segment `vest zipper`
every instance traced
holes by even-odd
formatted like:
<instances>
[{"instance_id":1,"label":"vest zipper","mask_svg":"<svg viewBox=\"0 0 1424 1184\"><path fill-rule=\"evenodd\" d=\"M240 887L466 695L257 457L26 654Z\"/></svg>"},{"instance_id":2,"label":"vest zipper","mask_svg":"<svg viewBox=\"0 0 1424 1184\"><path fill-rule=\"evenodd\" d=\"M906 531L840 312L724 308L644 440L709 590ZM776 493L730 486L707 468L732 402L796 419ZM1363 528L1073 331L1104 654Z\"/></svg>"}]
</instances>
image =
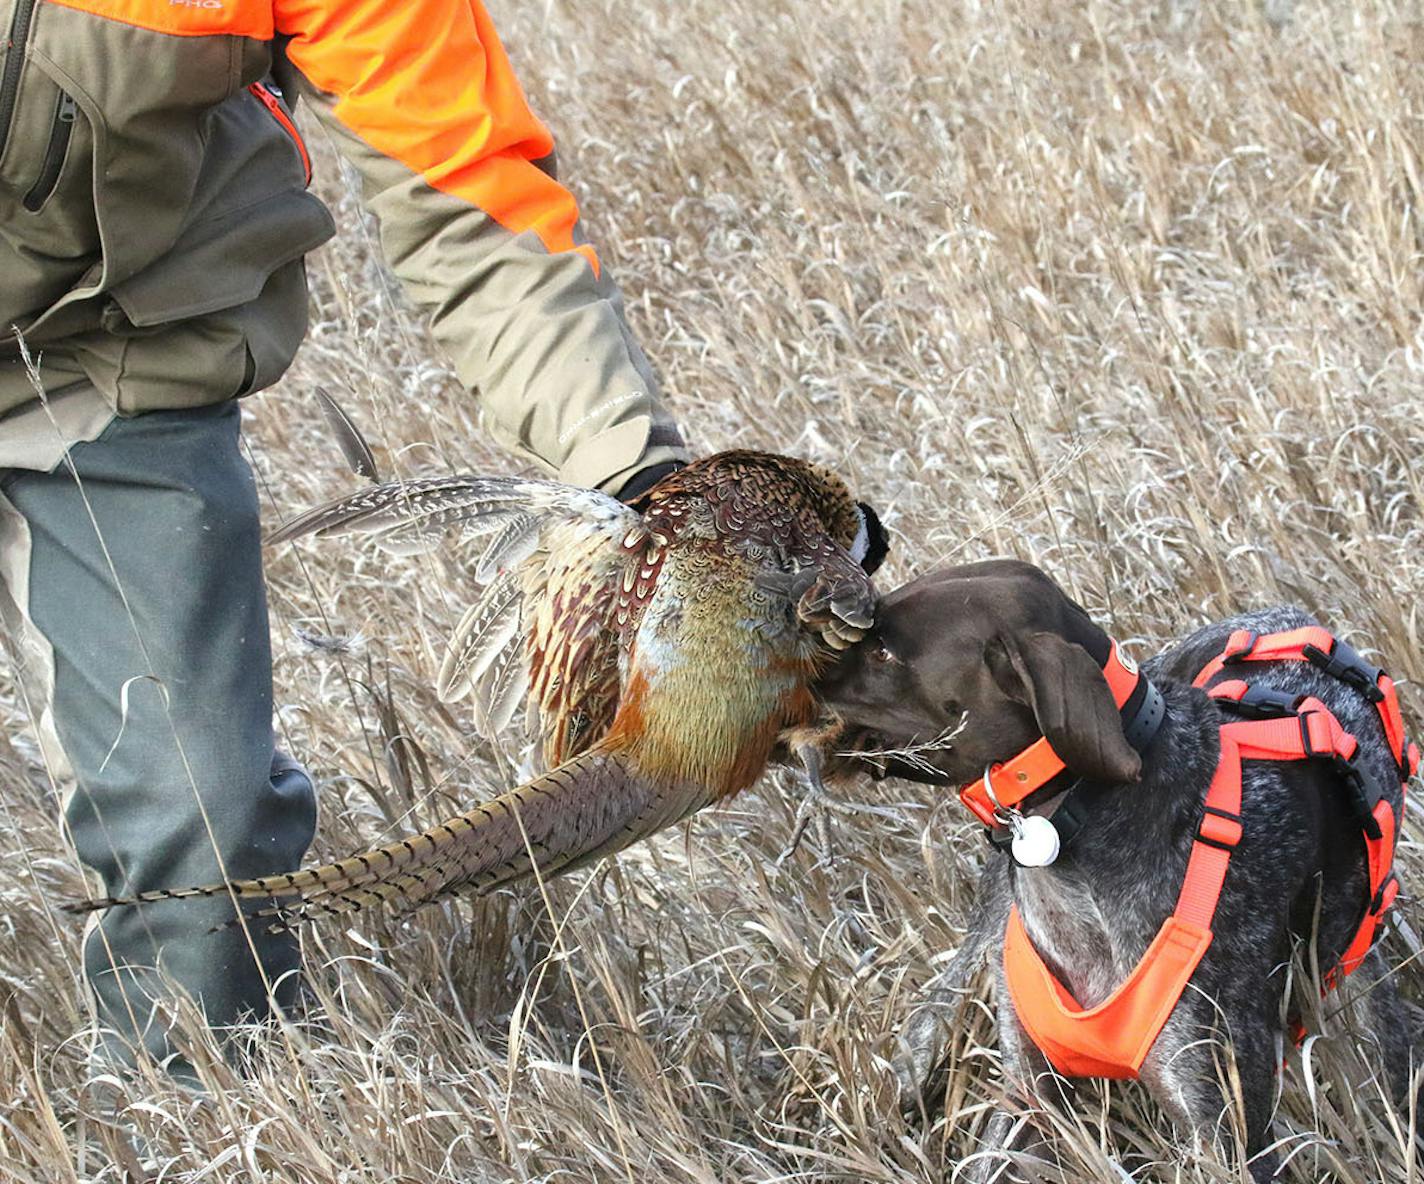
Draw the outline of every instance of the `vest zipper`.
<instances>
[{"instance_id":1,"label":"vest zipper","mask_svg":"<svg viewBox=\"0 0 1424 1184\"><path fill-rule=\"evenodd\" d=\"M69 146L77 116L77 103L68 93L61 92L40 172L34 184L22 199L24 208L32 213L38 211L54 190L58 182Z\"/></svg>"},{"instance_id":2,"label":"vest zipper","mask_svg":"<svg viewBox=\"0 0 1424 1184\"><path fill-rule=\"evenodd\" d=\"M30 26L36 0L17 0L6 44L7 51L4 71L0 78L0 153L3 153L9 134L18 91L20 74L25 60Z\"/></svg>"},{"instance_id":3,"label":"vest zipper","mask_svg":"<svg viewBox=\"0 0 1424 1184\"><path fill-rule=\"evenodd\" d=\"M312 178L312 167L308 151L302 138L294 123L272 90L260 82L251 83L247 88L264 106L292 140L299 154L304 169L305 181L309 187Z\"/></svg>"}]
</instances>

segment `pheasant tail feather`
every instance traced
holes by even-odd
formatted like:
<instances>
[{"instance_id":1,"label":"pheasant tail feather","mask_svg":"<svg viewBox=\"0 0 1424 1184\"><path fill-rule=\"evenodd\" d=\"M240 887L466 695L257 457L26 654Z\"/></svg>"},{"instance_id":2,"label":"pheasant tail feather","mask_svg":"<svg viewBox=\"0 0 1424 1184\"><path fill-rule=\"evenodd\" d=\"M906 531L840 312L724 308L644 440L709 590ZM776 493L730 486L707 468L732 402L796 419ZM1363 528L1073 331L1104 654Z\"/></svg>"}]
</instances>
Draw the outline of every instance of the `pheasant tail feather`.
<instances>
[{"instance_id":1,"label":"pheasant tail feather","mask_svg":"<svg viewBox=\"0 0 1424 1184\"><path fill-rule=\"evenodd\" d=\"M630 756L601 746L577 757L550 772L483 805L409 838L321 867L255 879L193 888L146 892L132 897L95 899L65 906L68 911L85 912L116 906L228 894L277 902L261 914L279 918L283 927L327 914L352 912L387 900L410 907L445 896L485 892L538 871L549 877L616 852L707 805L712 795L692 784L667 785L642 776Z\"/></svg>"}]
</instances>

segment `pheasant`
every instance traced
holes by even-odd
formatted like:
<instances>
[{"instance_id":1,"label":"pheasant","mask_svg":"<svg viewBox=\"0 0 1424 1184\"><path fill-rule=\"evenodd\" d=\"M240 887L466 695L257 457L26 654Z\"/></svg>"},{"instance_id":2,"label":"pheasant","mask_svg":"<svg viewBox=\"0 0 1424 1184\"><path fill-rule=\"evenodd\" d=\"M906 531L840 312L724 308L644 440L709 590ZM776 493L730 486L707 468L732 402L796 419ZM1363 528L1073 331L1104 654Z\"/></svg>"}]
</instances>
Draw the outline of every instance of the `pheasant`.
<instances>
[{"instance_id":1,"label":"pheasant","mask_svg":"<svg viewBox=\"0 0 1424 1184\"><path fill-rule=\"evenodd\" d=\"M410 907L462 893L481 893L531 874L555 876L611 854L753 784L786 738L811 724L817 711L810 685L832 654L860 639L873 623L874 593L869 574L886 552L880 523L830 470L801 460L745 450L710 456L674 473L639 499L640 512L596 491L534 479L454 476L377 485L305 513L278 530L271 541L363 531L387 549L403 552L439 544L453 528L488 537L473 574L486 590L459 622L440 673L438 692L447 700L474 693L478 726L489 737L501 733L524 702L549 772L424 832L326 866L241 882L86 901L75 910L225 893L268 900L279 927L388 900Z\"/></svg>"}]
</instances>

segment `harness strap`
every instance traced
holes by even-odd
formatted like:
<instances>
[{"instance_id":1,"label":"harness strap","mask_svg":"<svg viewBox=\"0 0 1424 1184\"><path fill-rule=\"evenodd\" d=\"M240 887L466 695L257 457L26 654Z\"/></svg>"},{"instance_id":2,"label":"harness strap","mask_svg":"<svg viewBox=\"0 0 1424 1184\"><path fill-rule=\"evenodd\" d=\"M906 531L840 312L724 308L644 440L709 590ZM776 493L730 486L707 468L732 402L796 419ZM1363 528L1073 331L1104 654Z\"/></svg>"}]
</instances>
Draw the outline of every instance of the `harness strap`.
<instances>
[{"instance_id":1,"label":"harness strap","mask_svg":"<svg viewBox=\"0 0 1424 1184\"><path fill-rule=\"evenodd\" d=\"M1060 1073L1070 1077L1134 1078L1214 936L1208 931L1170 916L1130 975L1106 1001L1085 1010L1046 966L1025 930L1017 905L1012 907L1005 937L1006 981L1011 1000L1032 1041Z\"/></svg>"},{"instance_id":2,"label":"harness strap","mask_svg":"<svg viewBox=\"0 0 1424 1184\"><path fill-rule=\"evenodd\" d=\"M1202 669L1192 685L1203 688L1227 666L1250 661L1296 660L1309 662L1358 691L1377 708L1391 752L1400 768L1402 780L1408 780L1417 770L1421 760L1419 748L1408 740L1393 680L1379 667L1370 664L1349 644L1336 638L1321 626L1310 626L1261 636L1250 630L1237 630L1230 635L1222 652Z\"/></svg>"},{"instance_id":3,"label":"harness strap","mask_svg":"<svg viewBox=\"0 0 1424 1184\"><path fill-rule=\"evenodd\" d=\"M1221 756L1204 802L1202 815L1190 853L1187 868L1174 913L1181 920L1209 930L1221 895L1232 852L1242 837L1243 829L1240 815L1242 786L1241 755L1234 739L1223 734Z\"/></svg>"},{"instance_id":4,"label":"harness strap","mask_svg":"<svg viewBox=\"0 0 1424 1184\"><path fill-rule=\"evenodd\" d=\"M1366 850L1367 898L1359 925L1339 961L1325 972L1323 985L1328 991L1359 967L1375 940L1384 917L1398 895L1399 885L1393 866L1401 819L1377 786L1369 782L1353 762L1359 746L1318 700L1298 701L1270 688L1251 688L1242 680L1227 680L1210 689L1209 695L1274 715L1300 712L1303 720L1314 705L1314 729L1337 728L1343 738L1329 737L1349 750L1333 752L1310 735L1303 723L1302 735L1320 752L1333 756L1336 771L1350 794L1364 837ZM1311 662L1364 694L1378 710L1390 749L1399 765L1403 784L1419 769L1419 748L1407 741L1394 681L1378 667L1369 666L1352 647L1315 626L1288 632L1260 637L1245 630L1231 634L1223 656L1208 664L1194 684L1200 686L1231 663L1250 660L1299 660ZM1319 722L1322 710L1330 724Z\"/></svg>"},{"instance_id":5,"label":"harness strap","mask_svg":"<svg viewBox=\"0 0 1424 1184\"><path fill-rule=\"evenodd\" d=\"M1211 927L1234 848L1243 834L1240 818L1242 782L1237 740L1222 734L1222 755L1208 790L1177 905L1131 973L1104 1002L1086 1009L1046 966L1027 933L1016 906L1011 910L1004 951L1007 986L1017 1013L1031 1039L1061 1074L1074 1077L1134 1078L1213 939Z\"/></svg>"},{"instance_id":6,"label":"harness strap","mask_svg":"<svg viewBox=\"0 0 1424 1184\"><path fill-rule=\"evenodd\" d=\"M1290 701L1289 713L1276 719L1223 724L1223 739L1232 730L1249 728L1276 751L1267 752L1256 746L1241 744L1239 748L1242 759L1279 759L1322 758L1330 760L1343 785L1350 791L1365 840L1367 873L1367 899L1359 927L1336 965L1327 970L1323 986L1329 990L1359 966L1375 940L1379 928L1398 893L1398 881L1393 869L1399 818L1379 787L1367 779L1353 761L1359 750L1358 742L1319 699L1306 698ZM1266 688L1251 688L1240 680L1219 683L1208 692L1213 698L1239 703L1272 702ZM1299 758L1286 750L1295 748L1289 733L1296 729L1301 750ZM1387 698L1397 713L1397 700L1391 683ZM1275 729L1268 736L1264 728Z\"/></svg>"}]
</instances>

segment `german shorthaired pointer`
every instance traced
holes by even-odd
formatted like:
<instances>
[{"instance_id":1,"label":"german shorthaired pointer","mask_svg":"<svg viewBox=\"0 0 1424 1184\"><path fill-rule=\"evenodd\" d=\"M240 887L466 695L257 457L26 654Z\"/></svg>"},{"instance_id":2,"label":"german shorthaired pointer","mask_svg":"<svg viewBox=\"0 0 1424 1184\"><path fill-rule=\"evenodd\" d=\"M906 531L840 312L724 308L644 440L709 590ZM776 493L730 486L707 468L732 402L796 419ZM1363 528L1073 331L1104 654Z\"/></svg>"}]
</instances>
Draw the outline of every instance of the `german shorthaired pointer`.
<instances>
[{"instance_id":1,"label":"german shorthaired pointer","mask_svg":"<svg viewBox=\"0 0 1424 1184\"><path fill-rule=\"evenodd\" d=\"M1400 999L1372 938L1394 895L1393 850L1407 781L1419 756L1405 738L1391 681L1295 607L1256 611L1203 629L1137 669L1048 576L1026 563L996 560L935 572L884 597L873 632L828 673L819 691L841 728L825 745L829 773L863 769L872 752L913 754L874 758L877 771L960 787L961 800L987 825L994 848L983 878L978 922L938 988L967 980L975 961L993 955L1003 1073L1009 1092L1025 1101L1070 1094L1072 1076L1137 1077L1177 1121L1230 1156L1230 1101L1222 1093L1224 1051L1234 1056L1251 1170L1257 1180L1271 1179L1277 1160L1265 1150L1281 1041L1295 1024L1285 993L1294 945L1314 941L1326 988L1354 969L1367 987L1362 1011L1399 1103L1406 1102L1422 1013ZM900 1074L919 1088L942 1048L944 1007L930 1002L906 1026L910 1058ZM993 1118L979 1179L999 1178L1034 1137L1003 1111Z\"/></svg>"}]
</instances>

